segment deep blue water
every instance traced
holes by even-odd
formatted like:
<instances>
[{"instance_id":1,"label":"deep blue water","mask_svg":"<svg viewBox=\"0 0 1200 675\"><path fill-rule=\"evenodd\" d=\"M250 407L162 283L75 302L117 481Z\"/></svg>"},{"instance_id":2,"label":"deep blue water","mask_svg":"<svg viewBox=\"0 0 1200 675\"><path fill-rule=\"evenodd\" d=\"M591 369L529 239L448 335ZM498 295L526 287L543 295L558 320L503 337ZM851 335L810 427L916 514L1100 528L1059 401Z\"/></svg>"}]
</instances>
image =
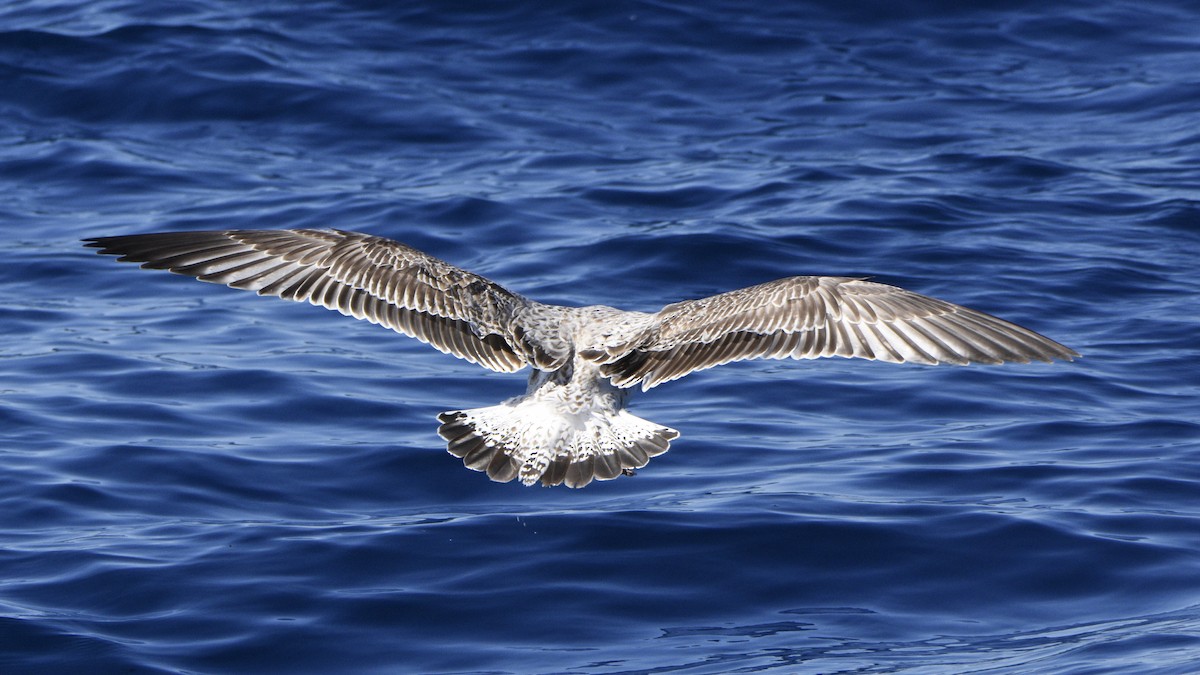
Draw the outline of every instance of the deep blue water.
<instances>
[{"instance_id":1,"label":"deep blue water","mask_svg":"<svg viewBox=\"0 0 1200 675\"><path fill-rule=\"evenodd\" d=\"M1187 673L1200 658L1200 364L1200 10L1185 0L1044 3L806 2L768 10L730 2L395 3L391 2L6 2L0 9L0 669L5 672L856 673ZM950 369L846 361L741 363L694 375L634 400L633 412L684 434L639 474L575 491L492 483L448 454L435 432L438 411L493 404L524 389L524 375L494 375L371 324L102 259L80 245L80 237L179 229L331 226L392 236L544 301L643 309L795 274L867 275L1001 315L1083 352L1076 363Z\"/></svg>"}]
</instances>

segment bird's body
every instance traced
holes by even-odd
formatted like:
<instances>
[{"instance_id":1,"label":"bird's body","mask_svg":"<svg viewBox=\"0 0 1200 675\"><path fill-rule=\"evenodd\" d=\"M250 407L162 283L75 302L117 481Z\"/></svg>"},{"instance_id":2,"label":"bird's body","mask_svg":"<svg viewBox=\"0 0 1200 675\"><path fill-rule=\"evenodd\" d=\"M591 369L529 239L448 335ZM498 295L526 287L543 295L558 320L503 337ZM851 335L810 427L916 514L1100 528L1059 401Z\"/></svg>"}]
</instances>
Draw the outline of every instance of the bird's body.
<instances>
[{"instance_id":1,"label":"bird's body","mask_svg":"<svg viewBox=\"0 0 1200 675\"><path fill-rule=\"evenodd\" d=\"M569 363L553 371L534 370L526 394L490 407L441 413L439 433L448 443L448 451L462 459L468 468L487 472L493 480L504 482L517 478L528 485L540 481L546 485L564 484L580 488L595 478L607 480L645 465L650 458L666 451L678 432L632 415L624 407L631 391L613 386L598 365L576 354Z\"/></svg>"},{"instance_id":2,"label":"bird's body","mask_svg":"<svg viewBox=\"0 0 1200 675\"><path fill-rule=\"evenodd\" d=\"M629 414L624 407L632 386L648 389L698 370L749 358L855 357L896 362L963 364L1067 360L1079 355L1059 343L990 315L884 284L843 277L790 277L701 299L674 303L653 314L602 306L568 307L539 303L391 239L351 232L314 230L229 230L167 233L93 238L88 244L129 261L268 295L319 305L387 327L494 371L511 372L532 366L527 393L494 406L442 413L439 432L468 468L486 472L493 480L577 487L629 473L668 449L678 432Z\"/></svg>"}]
</instances>

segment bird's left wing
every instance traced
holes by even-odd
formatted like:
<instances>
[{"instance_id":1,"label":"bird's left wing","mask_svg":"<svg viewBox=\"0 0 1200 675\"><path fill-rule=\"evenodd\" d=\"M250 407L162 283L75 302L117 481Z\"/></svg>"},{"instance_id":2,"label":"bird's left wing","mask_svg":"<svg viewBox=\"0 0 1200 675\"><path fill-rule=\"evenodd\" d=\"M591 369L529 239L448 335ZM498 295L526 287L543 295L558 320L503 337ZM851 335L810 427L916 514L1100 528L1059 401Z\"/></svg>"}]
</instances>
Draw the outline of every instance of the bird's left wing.
<instances>
[{"instance_id":1,"label":"bird's left wing","mask_svg":"<svg viewBox=\"0 0 1200 675\"><path fill-rule=\"evenodd\" d=\"M353 232L299 229L295 230L236 230L163 233L90 238L87 245L147 268L165 269L201 280L295 301L304 301L375 323L423 341L442 351L499 372L517 371L529 363L510 332L512 314L528 301L493 282L390 239Z\"/></svg>"},{"instance_id":2,"label":"bird's left wing","mask_svg":"<svg viewBox=\"0 0 1200 675\"><path fill-rule=\"evenodd\" d=\"M699 370L739 360L755 358L785 358L806 359L835 356L930 364L946 363L959 364L1069 360L1078 355L1075 351L1025 328L984 313L885 284L850 278L802 276L782 279L709 297L676 303L661 309L655 324L621 343L583 355L602 364L602 371L616 386L649 388Z\"/></svg>"}]
</instances>

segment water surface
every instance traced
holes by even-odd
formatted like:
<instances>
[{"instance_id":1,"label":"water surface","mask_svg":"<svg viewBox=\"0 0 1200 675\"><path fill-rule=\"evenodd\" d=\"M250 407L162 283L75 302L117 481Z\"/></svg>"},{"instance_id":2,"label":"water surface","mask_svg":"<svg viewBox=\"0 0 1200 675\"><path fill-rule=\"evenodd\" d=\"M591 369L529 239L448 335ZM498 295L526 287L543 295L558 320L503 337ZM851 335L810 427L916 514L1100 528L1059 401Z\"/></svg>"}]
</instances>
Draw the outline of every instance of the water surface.
<instances>
[{"instance_id":1,"label":"water surface","mask_svg":"<svg viewBox=\"0 0 1200 675\"><path fill-rule=\"evenodd\" d=\"M0 10L0 430L0 667L15 672L819 673L1192 672L1200 655L1200 394L1196 262L1200 253L1200 50L1195 11L1185 2L1010 4L808 2L752 11L734 3L271 3L265 8L220 0L139 4L11 2ZM80 247L81 237L178 229L336 226L394 237L543 301L643 309L795 274L864 275L988 311L1043 332L1085 354L1075 363L964 369L837 361L733 364L668 384L633 402L634 412L684 434L638 475L573 491L491 483L446 453L435 432L438 411L492 404L523 390L523 376L491 374L387 331L325 312L117 264Z\"/></svg>"}]
</instances>

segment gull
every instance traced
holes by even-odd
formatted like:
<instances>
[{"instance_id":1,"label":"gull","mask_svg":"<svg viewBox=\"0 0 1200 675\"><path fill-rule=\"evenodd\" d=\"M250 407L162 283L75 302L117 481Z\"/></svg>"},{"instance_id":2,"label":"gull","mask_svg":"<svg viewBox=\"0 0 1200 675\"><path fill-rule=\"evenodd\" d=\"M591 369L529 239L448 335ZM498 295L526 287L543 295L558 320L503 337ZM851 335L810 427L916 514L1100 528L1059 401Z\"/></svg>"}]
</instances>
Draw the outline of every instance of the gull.
<instances>
[{"instance_id":1,"label":"gull","mask_svg":"<svg viewBox=\"0 0 1200 675\"><path fill-rule=\"evenodd\" d=\"M526 393L493 406L442 412L438 431L451 454L495 481L578 487L631 474L665 451L680 433L631 414L625 406L634 386L644 391L699 370L749 358L806 359L837 356L899 363L958 364L1071 360L1080 354L1042 335L989 314L859 277L793 276L704 298L673 303L652 314L603 306L570 307L540 303L399 242L379 236L340 230L285 229L174 232L88 238L85 244L145 268L164 269L204 281L319 306L391 329L493 371L512 372L531 367Z\"/></svg>"}]
</instances>

